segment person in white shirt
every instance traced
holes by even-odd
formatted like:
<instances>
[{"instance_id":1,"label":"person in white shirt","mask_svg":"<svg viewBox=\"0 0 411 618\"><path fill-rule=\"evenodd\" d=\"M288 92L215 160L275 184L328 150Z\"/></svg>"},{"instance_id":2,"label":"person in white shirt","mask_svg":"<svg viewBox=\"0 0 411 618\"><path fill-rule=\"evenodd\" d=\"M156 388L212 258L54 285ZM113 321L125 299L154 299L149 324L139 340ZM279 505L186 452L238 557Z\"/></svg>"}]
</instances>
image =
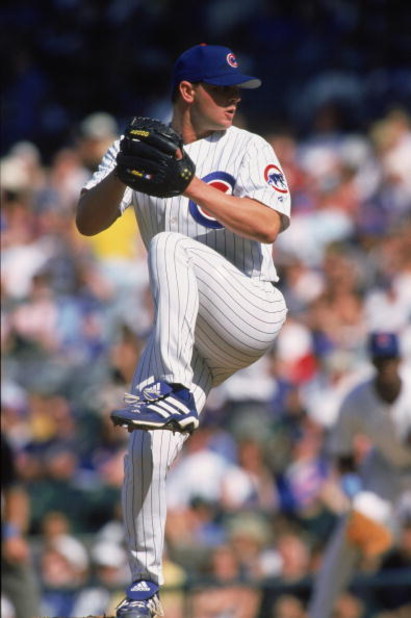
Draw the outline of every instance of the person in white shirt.
<instances>
[{"instance_id":1,"label":"person in white shirt","mask_svg":"<svg viewBox=\"0 0 411 618\"><path fill-rule=\"evenodd\" d=\"M408 371L402 372L399 334L388 332L374 332L369 335L369 355L376 372L355 386L345 397L340 407L338 418L330 434L329 451L336 461L341 477L341 484L349 500L347 512L342 516L326 548L321 567L315 582L309 609L309 618L330 618L336 601L341 593L347 588L361 556L376 558L386 551L395 538L398 523L396 515L407 496L411 497L411 377ZM362 461L358 465L355 458L355 438L366 435L371 447Z\"/></svg>"}]
</instances>

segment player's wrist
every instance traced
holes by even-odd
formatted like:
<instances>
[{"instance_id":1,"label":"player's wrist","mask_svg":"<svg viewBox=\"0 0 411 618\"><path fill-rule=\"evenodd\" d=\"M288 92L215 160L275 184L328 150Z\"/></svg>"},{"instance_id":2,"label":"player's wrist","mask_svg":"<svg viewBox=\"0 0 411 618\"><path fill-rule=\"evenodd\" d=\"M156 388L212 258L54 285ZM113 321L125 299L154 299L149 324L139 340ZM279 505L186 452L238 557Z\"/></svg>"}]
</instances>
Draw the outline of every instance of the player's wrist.
<instances>
[{"instance_id":1,"label":"player's wrist","mask_svg":"<svg viewBox=\"0 0 411 618\"><path fill-rule=\"evenodd\" d=\"M194 200L199 199L201 196L202 189L202 185L206 184L200 179L196 176L194 176L183 192L183 196L187 197Z\"/></svg>"},{"instance_id":2,"label":"player's wrist","mask_svg":"<svg viewBox=\"0 0 411 618\"><path fill-rule=\"evenodd\" d=\"M120 178L118 166L117 164L109 175L111 183L112 181L118 188L122 188L124 190L127 186L127 184Z\"/></svg>"}]
</instances>

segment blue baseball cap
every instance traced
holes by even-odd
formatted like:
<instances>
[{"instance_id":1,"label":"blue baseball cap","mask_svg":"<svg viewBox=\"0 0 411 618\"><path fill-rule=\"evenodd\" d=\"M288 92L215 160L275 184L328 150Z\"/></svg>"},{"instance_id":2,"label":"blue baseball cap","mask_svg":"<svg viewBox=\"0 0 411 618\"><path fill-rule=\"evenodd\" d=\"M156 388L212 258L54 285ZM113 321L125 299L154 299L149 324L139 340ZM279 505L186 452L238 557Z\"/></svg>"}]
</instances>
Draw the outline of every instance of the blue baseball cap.
<instances>
[{"instance_id":1,"label":"blue baseball cap","mask_svg":"<svg viewBox=\"0 0 411 618\"><path fill-rule=\"evenodd\" d=\"M400 355L398 336L394 333L380 332L370 333L369 340L369 344L368 344L370 356L373 358L386 358L399 357Z\"/></svg>"},{"instance_id":2,"label":"blue baseball cap","mask_svg":"<svg viewBox=\"0 0 411 618\"><path fill-rule=\"evenodd\" d=\"M227 47L215 45L199 44L183 52L175 62L172 75L172 87L173 91L181 81L186 80L193 83L200 82L222 86L236 86L251 89L261 86L261 79L246 75L240 72L235 54Z\"/></svg>"}]
</instances>

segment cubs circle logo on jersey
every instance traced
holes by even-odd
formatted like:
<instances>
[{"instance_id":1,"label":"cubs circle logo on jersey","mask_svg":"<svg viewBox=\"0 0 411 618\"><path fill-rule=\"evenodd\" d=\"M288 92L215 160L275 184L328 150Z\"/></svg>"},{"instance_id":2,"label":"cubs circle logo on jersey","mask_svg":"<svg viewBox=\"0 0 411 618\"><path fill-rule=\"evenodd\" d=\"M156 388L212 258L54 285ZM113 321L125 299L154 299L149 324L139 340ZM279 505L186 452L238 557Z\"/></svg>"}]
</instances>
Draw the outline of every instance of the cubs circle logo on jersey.
<instances>
[{"instance_id":1,"label":"cubs circle logo on jersey","mask_svg":"<svg viewBox=\"0 0 411 618\"><path fill-rule=\"evenodd\" d=\"M279 167L273 164L270 164L265 168L264 173L264 179L272 188L278 192L283 193L288 193L288 189L286 181L284 175Z\"/></svg>"},{"instance_id":2,"label":"cubs circle logo on jersey","mask_svg":"<svg viewBox=\"0 0 411 618\"><path fill-rule=\"evenodd\" d=\"M217 171L209 174L202 178L203 181L217 189L223 192L231 195L233 192L235 181L234 177L227 173L221 171ZM189 212L196 222L208 228L215 229L221 229L225 227L203 208L190 199L189 204Z\"/></svg>"},{"instance_id":3,"label":"cubs circle logo on jersey","mask_svg":"<svg viewBox=\"0 0 411 618\"><path fill-rule=\"evenodd\" d=\"M238 63L236 58L234 54L233 53L229 53L226 58L227 62L230 66L234 68L238 68Z\"/></svg>"}]
</instances>

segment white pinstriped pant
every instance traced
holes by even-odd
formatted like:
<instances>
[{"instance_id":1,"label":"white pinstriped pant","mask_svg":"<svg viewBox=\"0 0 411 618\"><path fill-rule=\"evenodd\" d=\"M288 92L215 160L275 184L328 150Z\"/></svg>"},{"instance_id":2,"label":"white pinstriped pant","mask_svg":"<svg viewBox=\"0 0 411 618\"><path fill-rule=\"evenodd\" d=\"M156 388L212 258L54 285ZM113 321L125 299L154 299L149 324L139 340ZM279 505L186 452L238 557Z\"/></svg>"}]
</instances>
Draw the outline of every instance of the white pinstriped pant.
<instances>
[{"instance_id":1,"label":"white pinstriped pant","mask_svg":"<svg viewBox=\"0 0 411 618\"><path fill-rule=\"evenodd\" d=\"M175 232L161 232L152 239L148 254L150 278L155 308L154 328L136 370L132 387L133 391L147 381L158 379L185 385L193 392L199 413L203 408L209 391L238 370L253 363L269 349L285 320L286 308L282 294L269 282L263 282L247 277L217 252L197 241ZM125 478L122 495L123 512L132 580L148 579L159 584L163 582L161 569L166 515L166 496L165 481L167 472L187 437L164 430L146 431L136 430L131 433L128 453L125 459Z\"/></svg>"}]
</instances>

